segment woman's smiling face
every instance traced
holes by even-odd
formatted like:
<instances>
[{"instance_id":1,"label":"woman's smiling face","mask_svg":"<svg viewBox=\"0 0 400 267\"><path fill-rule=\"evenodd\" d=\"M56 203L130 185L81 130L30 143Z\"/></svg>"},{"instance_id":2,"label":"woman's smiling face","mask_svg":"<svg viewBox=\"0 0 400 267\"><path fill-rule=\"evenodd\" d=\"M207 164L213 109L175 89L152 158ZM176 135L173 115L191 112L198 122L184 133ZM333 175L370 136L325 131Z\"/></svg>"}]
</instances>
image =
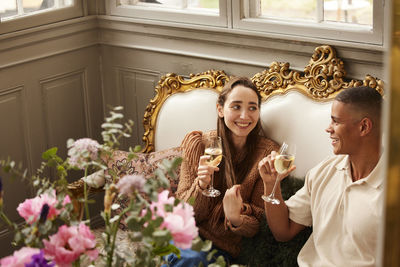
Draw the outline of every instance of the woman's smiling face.
<instances>
[{"instance_id":1,"label":"woman's smiling face","mask_svg":"<svg viewBox=\"0 0 400 267\"><path fill-rule=\"evenodd\" d=\"M228 95L225 102L223 106L217 104L218 113L219 117L224 118L224 122L231 132L232 140L236 145L240 144L244 144L248 135L256 126L260 115L258 103L258 97L256 93L251 89L242 85L236 85Z\"/></svg>"}]
</instances>

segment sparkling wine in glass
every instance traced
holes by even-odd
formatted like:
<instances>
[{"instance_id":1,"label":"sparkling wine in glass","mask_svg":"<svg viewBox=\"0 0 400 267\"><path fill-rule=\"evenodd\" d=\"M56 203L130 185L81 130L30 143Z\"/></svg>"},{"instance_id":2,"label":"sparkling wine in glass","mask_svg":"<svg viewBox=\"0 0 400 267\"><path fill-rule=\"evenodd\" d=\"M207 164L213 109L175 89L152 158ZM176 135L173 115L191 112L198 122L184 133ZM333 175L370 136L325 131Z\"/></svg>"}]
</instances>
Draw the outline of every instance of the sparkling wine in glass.
<instances>
[{"instance_id":1,"label":"sparkling wine in glass","mask_svg":"<svg viewBox=\"0 0 400 267\"><path fill-rule=\"evenodd\" d=\"M295 159L296 147L295 145L289 146L287 143L283 142L278 155L275 158L274 163L274 167L278 174L282 174L288 171L291 167ZM280 200L276 198L275 197L275 191L277 184L279 180L277 176L275 181L274 186L270 195L266 196L263 195L262 197L264 201L269 202L276 205L280 204Z\"/></svg>"},{"instance_id":2,"label":"sparkling wine in glass","mask_svg":"<svg viewBox=\"0 0 400 267\"><path fill-rule=\"evenodd\" d=\"M207 160L207 164L211 166L217 167L220 163L222 159L222 145L221 138L217 136L213 136L209 137L206 143L205 151L205 155L209 155L209 159ZM215 189L213 186L214 176L214 172L211 176L211 182L209 188L205 190L202 191L203 195L210 197L216 197L220 195L221 194L219 190Z\"/></svg>"}]
</instances>

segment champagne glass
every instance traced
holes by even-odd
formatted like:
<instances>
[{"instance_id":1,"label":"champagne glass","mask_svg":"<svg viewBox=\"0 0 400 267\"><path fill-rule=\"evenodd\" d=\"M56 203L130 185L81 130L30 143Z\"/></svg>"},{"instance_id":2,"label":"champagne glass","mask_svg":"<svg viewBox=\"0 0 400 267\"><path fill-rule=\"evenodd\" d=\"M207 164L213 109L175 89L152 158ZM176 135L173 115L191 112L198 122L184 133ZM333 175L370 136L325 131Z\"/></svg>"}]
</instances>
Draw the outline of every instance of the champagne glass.
<instances>
[{"instance_id":1,"label":"champagne glass","mask_svg":"<svg viewBox=\"0 0 400 267\"><path fill-rule=\"evenodd\" d=\"M275 158L274 163L274 167L278 174L282 174L288 171L292 165L295 158L296 148L295 144L290 146L286 143L284 141L282 145L280 148L279 153ZM276 205L280 204L280 200L276 198L275 197L275 190L279 180L277 176L271 193L267 196L263 195L262 198L264 201L269 202Z\"/></svg>"},{"instance_id":2,"label":"champagne glass","mask_svg":"<svg viewBox=\"0 0 400 267\"><path fill-rule=\"evenodd\" d=\"M221 138L218 136L211 136L206 140L205 151L205 155L206 155L210 156L206 163L210 166L212 166L217 167L220 163L222 159L222 145ZM211 177L211 182L209 188L205 190L202 191L203 195L210 197L215 197L220 196L221 192L213 187L214 175L212 172Z\"/></svg>"}]
</instances>

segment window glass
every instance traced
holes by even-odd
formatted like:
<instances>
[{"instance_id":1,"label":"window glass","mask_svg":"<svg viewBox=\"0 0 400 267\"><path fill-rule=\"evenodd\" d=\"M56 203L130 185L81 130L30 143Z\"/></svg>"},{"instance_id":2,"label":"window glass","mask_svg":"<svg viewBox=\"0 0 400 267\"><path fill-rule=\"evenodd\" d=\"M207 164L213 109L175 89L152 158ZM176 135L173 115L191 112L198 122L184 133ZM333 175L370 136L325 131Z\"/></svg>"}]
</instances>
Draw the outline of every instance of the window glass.
<instances>
[{"instance_id":1,"label":"window glass","mask_svg":"<svg viewBox=\"0 0 400 267\"><path fill-rule=\"evenodd\" d=\"M295 0L287 1L265 0L261 0L261 17L288 19L302 19L320 22L336 22L366 25L372 26L373 4L373 0Z\"/></svg>"},{"instance_id":2,"label":"window glass","mask_svg":"<svg viewBox=\"0 0 400 267\"><path fill-rule=\"evenodd\" d=\"M368 25L372 26L373 8L373 0L324 0L324 20L327 21L342 22L356 24Z\"/></svg>"},{"instance_id":3,"label":"window glass","mask_svg":"<svg viewBox=\"0 0 400 267\"><path fill-rule=\"evenodd\" d=\"M73 6L74 4L74 0L0 0L0 18L3 20L7 20L19 17L50 11L61 8Z\"/></svg>"},{"instance_id":4,"label":"window glass","mask_svg":"<svg viewBox=\"0 0 400 267\"><path fill-rule=\"evenodd\" d=\"M286 19L298 19L315 20L316 16L316 4L317 0L295 0L287 1L265 0L261 0L261 17L279 18Z\"/></svg>"},{"instance_id":5,"label":"window glass","mask_svg":"<svg viewBox=\"0 0 400 267\"><path fill-rule=\"evenodd\" d=\"M202 12L217 13L219 12L219 0L140 0L136 1L128 0L121 0L120 3L122 5L129 5L133 6L134 5L138 6L154 8L173 9L186 9L202 11Z\"/></svg>"}]
</instances>

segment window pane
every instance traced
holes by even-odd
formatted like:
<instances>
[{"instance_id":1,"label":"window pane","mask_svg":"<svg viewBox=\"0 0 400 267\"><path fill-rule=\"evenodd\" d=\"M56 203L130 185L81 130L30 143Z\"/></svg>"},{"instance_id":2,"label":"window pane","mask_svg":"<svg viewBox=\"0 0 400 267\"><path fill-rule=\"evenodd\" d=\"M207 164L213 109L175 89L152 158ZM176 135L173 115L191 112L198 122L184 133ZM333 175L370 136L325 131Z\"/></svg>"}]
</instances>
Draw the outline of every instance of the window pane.
<instances>
[{"instance_id":1,"label":"window pane","mask_svg":"<svg viewBox=\"0 0 400 267\"><path fill-rule=\"evenodd\" d=\"M372 26L373 8L373 0L324 0L324 20L329 21L342 22L355 24L370 25Z\"/></svg>"},{"instance_id":2,"label":"window pane","mask_svg":"<svg viewBox=\"0 0 400 267\"><path fill-rule=\"evenodd\" d=\"M0 0L0 18L9 18L23 16L44 11L48 11L60 8L68 7L74 5L74 0L19 0L21 1L13 0Z\"/></svg>"},{"instance_id":3,"label":"window pane","mask_svg":"<svg viewBox=\"0 0 400 267\"><path fill-rule=\"evenodd\" d=\"M159 7L163 7L178 8L182 8L183 1L181 0L140 0L137 2L144 3L153 4ZM123 2L127 2L128 5L134 4L134 1L121 1L121 4L123 4ZM149 6L151 6L150 4Z\"/></svg>"},{"instance_id":4,"label":"window pane","mask_svg":"<svg viewBox=\"0 0 400 267\"><path fill-rule=\"evenodd\" d=\"M213 10L218 10L219 8L219 0L188 0L188 8L197 8Z\"/></svg>"},{"instance_id":5,"label":"window pane","mask_svg":"<svg viewBox=\"0 0 400 267\"><path fill-rule=\"evenodd\" d=\"M134 5L143 6L147 7L152 8L179 9L184 9L197 10L203 12L218 13L219 7L219 0L135 0L120 0L120 5Z\"/></svg>"},{"instance_id":6,"label":"window pane","mask_svg":"<svg viewBox=\"0 0 400 267\"><path fill-rule=\"evenodd\" d=\"M290 19L297 19L316 20L316 12L317 0L293 0L287 1L279 0L261 0L261 17L270 17Z\"/></svg>"},{"instance_id":7,"label":"window pane","mask_svg":"<svg viewBox=\"0 0 400 267\"><path fill-rule=\"evenodd\" d=\"M1 0L0 3L0 18L4 18L12 16L14 16L18 13L17 12L16 0Z\"/></svg>"}]
</instances>

